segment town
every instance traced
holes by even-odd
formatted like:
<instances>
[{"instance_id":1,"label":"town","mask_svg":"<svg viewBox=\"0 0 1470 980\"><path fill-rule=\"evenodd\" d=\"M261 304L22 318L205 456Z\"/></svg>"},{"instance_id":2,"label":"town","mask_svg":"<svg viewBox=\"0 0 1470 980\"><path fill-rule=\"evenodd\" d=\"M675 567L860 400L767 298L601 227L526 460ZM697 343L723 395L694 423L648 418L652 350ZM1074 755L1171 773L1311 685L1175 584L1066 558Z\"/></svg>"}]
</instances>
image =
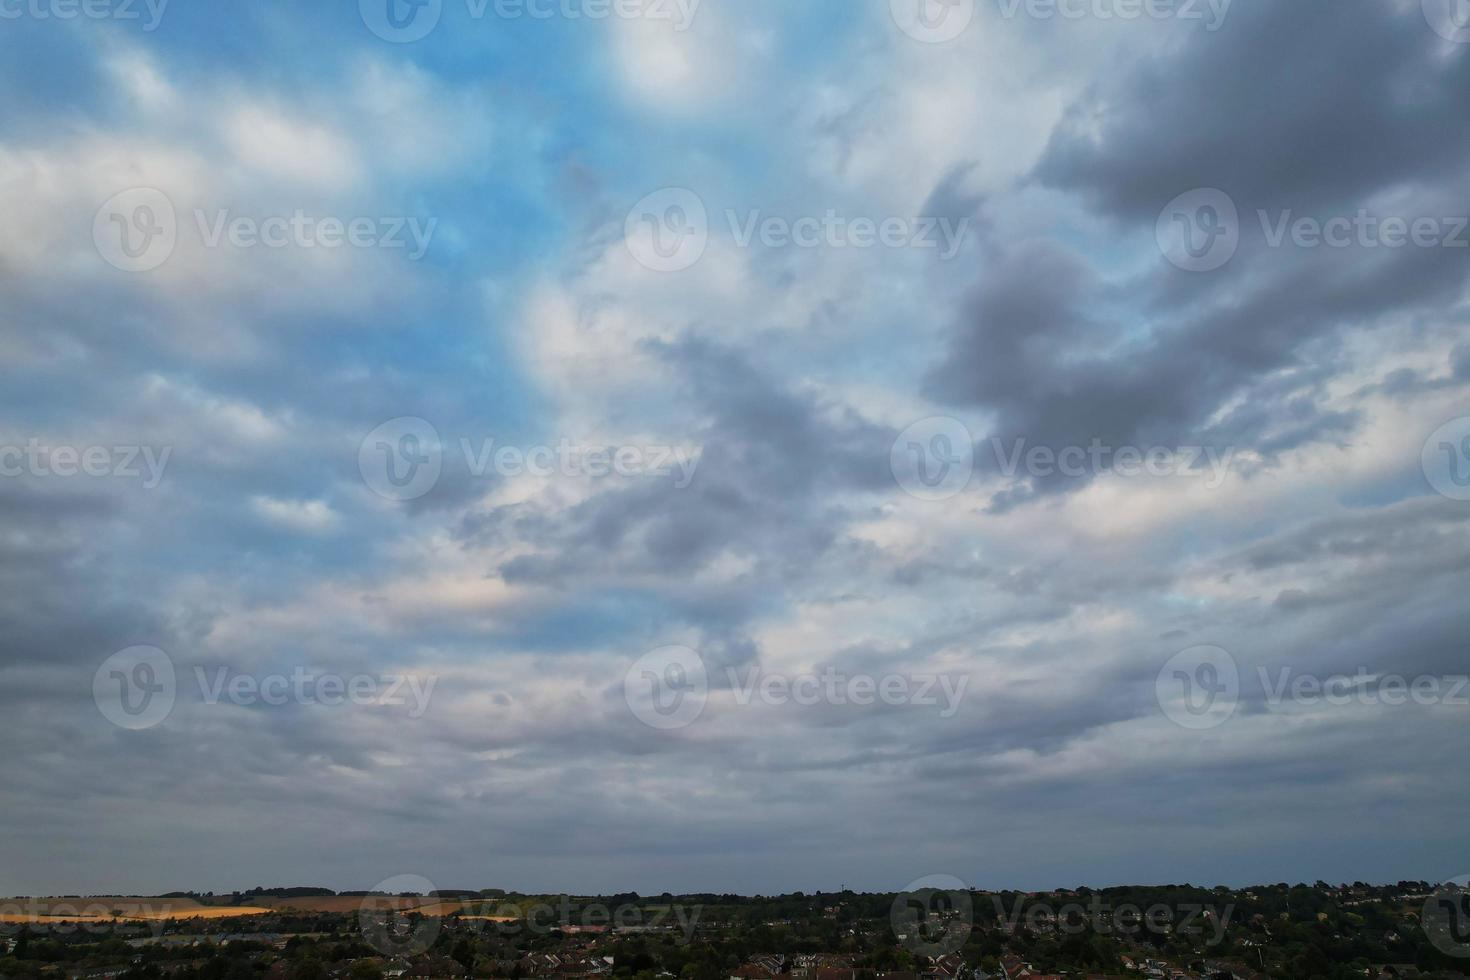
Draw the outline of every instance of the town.
<instances>
[{"instance_id":1,"label":"town","mask_svg":"<svg viewBox=\"0 0 1470 980\"><path fill-rule=\"evenodd\" d=\"M933 888L886 894L848 891L749 898L731 895L524 895L501 890L337 893L325 888L255 889L223 895L180 892L153 899L87 898L9 900L0 911L0 980L588 980L1113 980L1225 980L1386 978L1463 979L1470 955L1461 924L1470 893L1407 880L1393 885L1281 884L1244 889L1163 886L1023 892L945 891ZM1438 902L1454 916L1453 927L1441 933L1433 921Z\"/></svg>"}]
</instances>

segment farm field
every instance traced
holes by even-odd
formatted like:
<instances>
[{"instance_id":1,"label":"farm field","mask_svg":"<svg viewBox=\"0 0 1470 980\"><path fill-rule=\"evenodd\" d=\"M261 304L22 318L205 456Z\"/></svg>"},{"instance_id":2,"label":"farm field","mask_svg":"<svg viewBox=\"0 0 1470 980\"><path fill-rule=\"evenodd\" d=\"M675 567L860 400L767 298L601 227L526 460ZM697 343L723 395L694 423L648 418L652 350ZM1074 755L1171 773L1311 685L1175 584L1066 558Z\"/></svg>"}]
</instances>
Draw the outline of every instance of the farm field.
<instances>
[{"instance_id":1,"label":"farm field","mask_svg":"<svg viewBox=\"0 0 1470 980\"><path fill-rule=\"evenodd\" d=\"M272 910L261 906L208 906L189 898L168 898L133 896L97 896L93 897L50 897L0 900L0 921L8 924L27 923L79 923L117 920L136 921L156 921L174 919L223 919L266 914Z\"/></svg>"},{"instance_id":2,"label":"farm field","mask_svg":"<svg viewBox=\"0 0 1470 980\"><path fill-rule=\"evenodd\" d=\"M355 913L368 898L361 896L340 895L335 896L283 897L262 896L252 901L271 909L318 913ZM392 907L401 910L415 909L426 915L444 915L446 911L430 911L431 908L455 911L459 908L460 902L446 902L441 899L430 897L402 897L374 896L370 899L376 909L386 909Z\"/></svg>"},{"instance_id":3,"label":"farm field","mask_svg":"<svg viewBox=\"0 0 1470 980\"><path fill-rule=\"evenodd\" d=\"M443 917L465 912L472 913L464 917L484 921L515 921L515 916L486 915L487 904L477 900L445 899L429 896L418 897L337 895L296 897L254 896L250 905L211 904L192 898L128 896L48 897L0 899L0 923L74 923L118 920L153 921L176 919L223 919L283 912L315 914L355 914L367 900L376 909L412 910L429 917Z\"/></svg>"}]
</instances>

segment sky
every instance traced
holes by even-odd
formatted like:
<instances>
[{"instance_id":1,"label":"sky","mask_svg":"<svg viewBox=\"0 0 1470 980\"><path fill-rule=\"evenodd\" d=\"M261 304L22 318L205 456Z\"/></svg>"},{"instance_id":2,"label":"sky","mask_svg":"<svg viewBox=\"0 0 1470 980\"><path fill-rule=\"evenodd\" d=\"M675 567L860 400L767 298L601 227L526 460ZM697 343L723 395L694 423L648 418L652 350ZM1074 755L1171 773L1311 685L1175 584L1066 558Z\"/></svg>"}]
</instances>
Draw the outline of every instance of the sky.
<instances>
[{"instance_id":1,"label":"sky","mask_svg":"<svg viewBox=\"0 0 1470 980\"><path fill-rule=\"evenodd\" d=\"M0 552L0 895L103 894L307 885L359 890L407 873L442 887L572 892L895 890L934 874L984 888L1444 879L1467 873L1470 623L1470 12L1462 0L335 0L329 2L0 0Z\"/></svg>"}]
</instances>

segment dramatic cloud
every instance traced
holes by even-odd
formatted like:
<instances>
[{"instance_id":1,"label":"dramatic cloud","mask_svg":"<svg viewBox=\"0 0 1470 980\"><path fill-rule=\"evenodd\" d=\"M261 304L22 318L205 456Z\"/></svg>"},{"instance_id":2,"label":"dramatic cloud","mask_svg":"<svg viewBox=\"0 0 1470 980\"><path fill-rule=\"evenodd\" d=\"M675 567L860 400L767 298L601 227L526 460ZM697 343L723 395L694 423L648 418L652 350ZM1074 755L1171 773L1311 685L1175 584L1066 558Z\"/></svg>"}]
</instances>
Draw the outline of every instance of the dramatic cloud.
<instances>
[{"instance_id":1,"label":"dramatic cloud","mask_svg":"<svg viewBox=\"0 0 1470 980\"><path fill-rule=\"evenodd\" d=\"M0 106L0 623L0 701L6 712L0 894L115 892L301 883L360 888L404 872L453 886L618 891L893 888L935 872L990 886L1441 878L1467 871L1464 814L1470 569L1469 45L1448 39L1416 0L1235 2L1219 21L1047 17L987 0L941 44L895 22L887 2L703 1L682 21L478 18L458 4L413 44L349 6L168 7L159 23L21 16L0 32L0 78L29 95ZM174 669L164 717L137 699Z\"/></svg>"}]
</instances>

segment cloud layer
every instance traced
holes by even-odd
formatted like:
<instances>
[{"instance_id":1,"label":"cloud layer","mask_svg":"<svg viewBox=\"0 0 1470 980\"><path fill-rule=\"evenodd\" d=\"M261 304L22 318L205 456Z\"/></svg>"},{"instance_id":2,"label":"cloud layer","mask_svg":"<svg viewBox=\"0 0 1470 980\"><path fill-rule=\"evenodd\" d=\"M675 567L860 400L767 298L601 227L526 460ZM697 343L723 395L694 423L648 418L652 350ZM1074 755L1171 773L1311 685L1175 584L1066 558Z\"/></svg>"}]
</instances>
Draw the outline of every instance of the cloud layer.
<instances>
[{"instance_id":1,"label":"cloud layer","mask_svg":"<svg viewBox=\"0 0 1470 980\"><path fill-rule=\"evenodd\" d=\"M1451 680L1468 672L1470 426L1435 431L1470 412L1470 252L1451 233L1466 210L1470 49L1409 0L1235 2L1220 22L1056 16L985 0L953 39L928 44L884 3L703 0L686 20L504 17L446 0L438 26L411 44L350 8L166 6L157 21L21 15L0 31L0 78L36 96L0 106L0 375L0 699L5 709L0 894L97 893L304 883L361 888L405 872L448 886L618 891L892 888L940 872L983 886L1445 878L1467 871L1464 701L1387 703L1384 677ZM162 723L131 731L99 712L93 677L112 654L141 645L163 649L178 672L175 707ZM381 696L345 704L204 696L217 674L435 679L423 712ZM751 675L938 678L965 685L952 715L915 700L798 703L741 692ZM641 656L673 645L697 651L708 681L698 718L676 729L646 724L627 694ZM1174 655L1205 645L1227 650L1239 682L1221 724L1181 726L1161 691ZM1229 261L1202 271L1167 246L1171 203L1206 188L1235 207ZM657 209L652 235L700 234L698 262L662 272L627 234L633 205L669 187L692 193L702 211ZM966 232L953 258L909 235L864 245L861 220L914 230L941 218ZM1319 248L1271 230L1366 214L1372 239ZM1355 679L1344 702L1272 695L1287 675ZM1383 243L1387 220L1434 220L1434 245ZM819 226L814 245L733 230ZM1183 231L1211 243L1214 216L1185 207ZM961 466L947 493L913 482ZM171 207L169 253L148 252Z\"/></svg>"}]
</instances>

